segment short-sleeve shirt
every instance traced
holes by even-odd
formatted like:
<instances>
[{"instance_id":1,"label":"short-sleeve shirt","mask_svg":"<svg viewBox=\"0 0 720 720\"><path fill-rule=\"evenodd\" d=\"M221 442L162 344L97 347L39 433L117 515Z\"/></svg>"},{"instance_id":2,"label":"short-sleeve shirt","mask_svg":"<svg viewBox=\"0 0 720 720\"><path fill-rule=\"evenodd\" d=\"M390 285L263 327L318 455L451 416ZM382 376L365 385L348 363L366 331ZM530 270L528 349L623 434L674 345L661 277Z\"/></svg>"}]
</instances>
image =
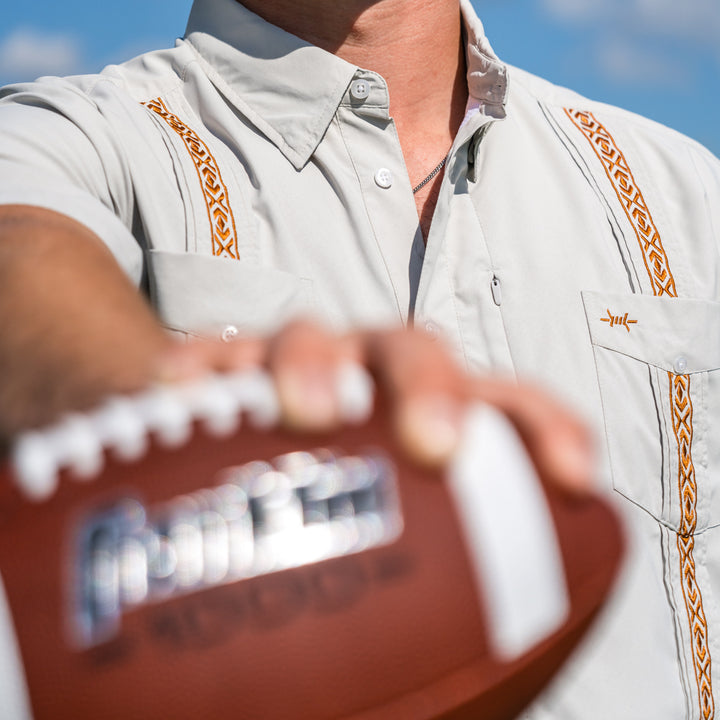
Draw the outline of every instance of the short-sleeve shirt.
<instances>
[{"instance_id":1,"label":"short-sleeve shirt","mask_svg":"<svg viewBox=\"0 0 720 720\"><path fill-rule=\"evenodd\" d=\"M525 717L591 720L711 718L720 692L720 530L720 163L699 144L647 120L585 98L503 64L493 52L468 1L461 2L466 27L469 99L466 116L449 153L429 234L425 245L384 79L285 33L231 0L195 0L186 35L174 48L147 54L93 76L45 79L0 91L0 202L38 205L69 215L90 228L106 243L129 276L148 293L164 325L175 332L216 336L271 331L296 315L314 316L335 329L412 323L445 340L470 371L500 373L540 383L573 407L595 430L601 461L599 484L615 498L627 521L631 551L612 604L575 660Z\"/></svg>"}]
</instances>

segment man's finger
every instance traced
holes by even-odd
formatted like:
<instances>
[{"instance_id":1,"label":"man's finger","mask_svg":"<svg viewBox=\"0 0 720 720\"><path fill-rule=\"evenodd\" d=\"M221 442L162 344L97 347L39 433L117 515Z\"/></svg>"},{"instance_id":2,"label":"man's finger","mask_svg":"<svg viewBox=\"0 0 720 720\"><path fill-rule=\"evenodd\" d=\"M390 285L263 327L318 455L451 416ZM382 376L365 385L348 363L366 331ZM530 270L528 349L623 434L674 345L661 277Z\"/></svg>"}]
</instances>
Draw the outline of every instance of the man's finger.
<instances>
[{"instance_id":1,"label":"man's finger","mask_svg":"<svg viewBox=\"0 0 720 720\"><path fill-rule=\"evenodd\" d=\"M300 322L290 326L276 336L268 346L267 364L274 377L284 420L288 425L297 429L316 431L334 428L341 420L342 412L339 384L339 370L353 359L353 343L339 339L318 325Z\"/></svg>"},{"instance_id":2,"label":"man's finger","mask_svg":"<svg viewBox=\"0 0 720 720\"><path fill-rule=\"evenodd\" d=\"M538 470L545 478L571 492L580 493L589 491L593 487L594 449L589 431L576 417L557 401L537 388L494 379L490 380L474 380L468 386L469 394L496 407L510 419L523 440Z\"/></svg>"}]
</instances>

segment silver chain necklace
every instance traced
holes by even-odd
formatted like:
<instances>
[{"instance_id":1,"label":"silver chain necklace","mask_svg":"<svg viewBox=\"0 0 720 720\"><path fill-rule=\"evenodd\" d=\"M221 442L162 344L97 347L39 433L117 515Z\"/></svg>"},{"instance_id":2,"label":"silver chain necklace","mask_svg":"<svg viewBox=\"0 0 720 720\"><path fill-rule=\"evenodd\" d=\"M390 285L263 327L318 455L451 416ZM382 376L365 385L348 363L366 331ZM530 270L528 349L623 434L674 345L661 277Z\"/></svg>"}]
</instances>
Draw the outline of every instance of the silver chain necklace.
<instances>
[{"instance_id":1,"label":"silver chain necklace","mask_svg":"<svg viewBox=\"0 0 720 720\"><path fill-rule=\"evenodd\" d=\"M428 183L441 171L445 164L447 159L447 156L442 159L442 160L430 173L429 175L416 186L412 189L412 193L415 194Z\"/></svg>"}]
</instances>

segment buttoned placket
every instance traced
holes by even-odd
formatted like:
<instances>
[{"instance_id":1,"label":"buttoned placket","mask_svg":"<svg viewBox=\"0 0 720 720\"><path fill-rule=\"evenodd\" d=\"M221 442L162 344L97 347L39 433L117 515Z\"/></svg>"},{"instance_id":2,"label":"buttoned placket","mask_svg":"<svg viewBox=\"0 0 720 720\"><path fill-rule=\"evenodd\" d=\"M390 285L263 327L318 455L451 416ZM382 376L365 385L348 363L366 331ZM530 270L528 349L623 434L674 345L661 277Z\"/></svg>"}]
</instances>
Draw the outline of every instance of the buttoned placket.
<instances>
[{"instance_id":1,"label":"buttoned placket","mask_svg":"<svg viewBox=\"0 0 720 720\"><path fill-rule=\"evenodd\" d=\"M403 323L408 322L414 289L407 279L414 245L422 240L414 198L397 132L389 113L389 96L385 81L375 73L358 70L338 110L337 119L342 138L356 174L374 241L381 255L396 299L399 316Z\"/></svg>"},{"instance_id":2,"label":"buttoned placket","mask_svg":"<svg viewBox=\"0 0 720 720\"><path fill-rule=\"evenodd\" d=\"M384 79L373 73L358 70L338 111L338 124L357 176L377 248L382 255L395 295L401 319L424 329L433 337L447 339L471 368L501 367L506 370L512 367L501 315L500 283L491 266L477 216L467 195L468 175L490 119L479 114L463 125L450 152L429 234L427 250L421 233L410 182L394 124L390 116L387 90ZM455 294L457 282L471 284L471 294L477 299L473 314L482 313L482 327L480 334L466 311L458 313ZM454 270L464 276L452 278L446 253L453 253L459 239L473 254L454 264ZM463 336L483 338L466 347ZM468 163L469 151L473 159Z\"/></svg>"},{"instance_id":3,"label":"buttoned placket","mask_svg":"<svg viewBox=\"0 0 720 720\"><path fill-rule=\"evenodd\" d=\"M451 150L439 194L426 247L418 251L421 257L422 269L414 311L414 320L417 327L433 327L435 334L442 335L470 370L477 371L494 369L512 373L513 367L502 315L502 276L492 262L480 220L470 195L474 190L476 159L492 120L478 113L466 121L461 128Z\"/></svg>"}]
</instances>

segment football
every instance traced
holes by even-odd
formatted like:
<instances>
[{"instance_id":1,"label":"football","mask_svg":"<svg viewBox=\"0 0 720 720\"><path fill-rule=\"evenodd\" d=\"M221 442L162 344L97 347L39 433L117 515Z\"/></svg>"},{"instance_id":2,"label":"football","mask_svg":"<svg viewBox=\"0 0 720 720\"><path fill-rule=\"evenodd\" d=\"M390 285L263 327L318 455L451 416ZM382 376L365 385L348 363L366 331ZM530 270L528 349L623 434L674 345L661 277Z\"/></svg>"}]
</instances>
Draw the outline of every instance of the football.
<instances>
[{"instance_id":1,"label":"football","mask_svg":"<svg viewBox=\"0 0 720 720\"><path fill-rule=\"evenodd\" d=\"M77 415L19 439L0 474L0 718L182 718L412 720L427 718L510 720L537 695L572 652L611 590L622 556L621 526L612 510L597 497L571 498L537 478L518 438L503 417L482 406L469 413L463 445L447 468L431 470L413 465L395 443L385 401L377 396L372 413L326 436L292 433L279 426L272 382L261 373L212 378L185 388L152 390L133 398L114 398L93 413Z\"/></svg>"}]
</instances>

